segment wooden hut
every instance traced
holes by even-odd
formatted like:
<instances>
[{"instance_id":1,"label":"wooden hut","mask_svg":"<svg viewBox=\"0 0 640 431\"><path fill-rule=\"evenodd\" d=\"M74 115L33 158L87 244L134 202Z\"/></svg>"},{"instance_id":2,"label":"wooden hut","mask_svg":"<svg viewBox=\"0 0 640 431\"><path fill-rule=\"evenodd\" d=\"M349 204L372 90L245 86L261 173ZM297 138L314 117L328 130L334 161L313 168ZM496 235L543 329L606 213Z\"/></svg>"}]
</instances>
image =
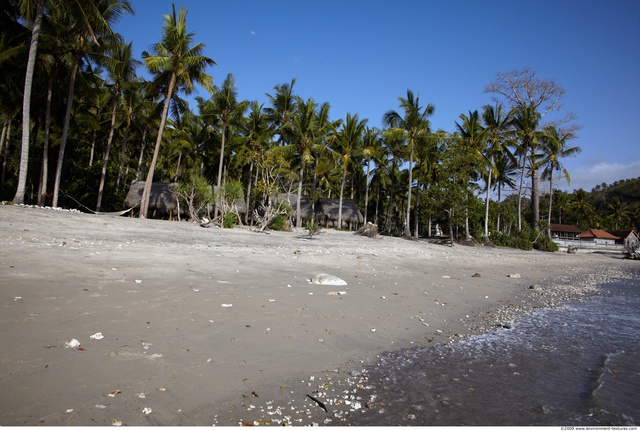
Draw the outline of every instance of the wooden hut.
<instances>
[{"instance_id":1,"label":"wooden hut","mask_svg":"<svg viewBox=\"0 0 640 431\"><path fill-rule=\"evenodd\" d=\"M337 226L339 215L339 199L319 198L315 206L315 213L317 221L327 229L331 223L331 227L339 227ZM364 222L364 217L359 210L355 201L351 199L343 199L342 204L342 217L341 217L343 225L348 224L350 230L357 229L358 225Z\"/></svg>"},{"instance_id":2,"label":"wooden hut","mask_svg":"<svg viewBox=\"0 0 640 431\"><path fill-rule=\"evenodd\" d=\"M171 188L174 183L170 183L152 182L149 204L149 213L152 218L162 218L167 217L172 218L177 212L178 205L176 200L172 193ZM141 202L145 181L138 181L134 180L125 199L125 207L133 207L137 205ZM186 208L180 207L181 214L185 214Z\"/></svg>"}]
</instances>

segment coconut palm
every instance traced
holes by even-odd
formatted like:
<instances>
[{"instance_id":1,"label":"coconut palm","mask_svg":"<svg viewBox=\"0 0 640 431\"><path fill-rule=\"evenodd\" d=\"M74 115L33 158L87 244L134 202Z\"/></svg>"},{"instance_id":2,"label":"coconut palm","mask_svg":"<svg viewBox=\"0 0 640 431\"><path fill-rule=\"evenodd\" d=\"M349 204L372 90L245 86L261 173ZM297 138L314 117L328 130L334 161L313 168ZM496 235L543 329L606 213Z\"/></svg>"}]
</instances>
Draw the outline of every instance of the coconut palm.
<instances>
[{"instance_id":1,"label":"coconut palm","mask_svg":"<svg viewBox=\"0 0 640 431\"><path fill-rule=\"evenodd\" d=\"M285 140L288 144L278 148L298 164L299 170L298 177L296 221L296 227L301 227L302 223L301 202L302 188L305 169L315 159L314 153L324 142L326 135L336 126L329 122L329 111L330 107L329 103L317 104L312 97L306 100L295 95L295 109L290 118L291 124L290 128L286 129L281 126L277 132L285 136Z\"/></svg>"},{"instance_id":2,"label":"coconut palm","mask_svg":"<svg viewBox=\"0 0 640 431\"><path fill-rule=\"evenodd\" d=\"M522 191L526 167L528 163L532 182L531 204L532 206L532 228L536 227L539 216L538 175L538 167L536 167L539 157L538 151L539 135L538 129L541 116L537 110L535 105L532 103L528 105L520 105L515 109L513 121L514 133L518 140L517 151L521 161L521 169L518 202L518 230L522 231L521 217L522 209L521 211Z\"/></svg>"},{"instance_id":3,"label":"coconut palm","mask_svg":"<svg viewBox=\"0 0 640 431\"><path fill-rule=\"evenodd\" d=\"M237 126L242 122L244 114L248 107L248 101L237 101L237 92L233 75L229 73L223 83L220 89L215 88L212 96L208 103L201 104L201 115L207 121L213 124L218 124L221 129L221 139L218 169L216 187L219 192L222 192L222 178L226 138L230 127ZM215 205L214 218L218 216L219 209L219 205Z\"/></svg>"},{"instance_id":4,"label":"coconut palm","mask_svg":"<svg viewBox=\"0 0 640 431\"><path fill-rule=\"evenodd\" d=\"M545 180L549 180L549 202L548 217L547 236L551 237L551 216L553 196L553 175L554 171L562 171L567 181L567 185L571 184L569 172L563 166L559 159L581 153L580 147L567 147L567 142L576 136L571 132L564 132L553 126L548 126L543 129L541 137L542 145L544 156L540 163L544 168L541 179Z\"/></svg>"},{"instance_id":5,"label":"coconut palm","mask_svg":"<svg viewBox=\"0 0 640 431\"><path fill-rule=\"evenodd\" d=\"M383 142L381 131L379 129L366 127L363 136L363 142L362 155L366 161L367 165L366 176L365 197L364 220L364 224L367 224L368 207L369 199L369 191L371 180L370 171L371 173L371 161L374 160L381 155Z\"/></svg>"},{"instance_id":6,"label":"coconut palm","mask_svg":"<svg viewBox=\"0 0 640 431\"><path fill-rule=\"evenodd\" d=\"M288 84L281 84L276 86L274 95L266 94L272 106L264 108L265 113L276 133L279 135L278 140L280 145L285 145L288 143L286 139L291 129L291 118L294 112L296 105L296 97L293 92L293 88L296 82L295 78Z\"/></svg>"},{"instance_id":7,"label":"coconut palm","mask_svg":"<svg viewBox=\"0 0 640 431\"><path fill-rule=\"evenodd\" d=\"M459 137L461 147L469 154L463 159L466 166L462 165L466 177L463 182L468 183L470 179L474 179L475 174L482 164L487 164L484 155L487 143L488 131L482 126L479 114L477 110L473 112L469 111L469 115L460 114L461 123L455 122L457 133ZM470 240L468 205L465 208L465 236L466 240ZM467 191L467 200L470 200L469 189ZM488 228L484 236L488 238Z\"/></svg>"},{"instance_id":8,"label":"coconut palm","mask_svg":"<svg viewBox=\"0 0 640 431\"><path fill-rule=\"evenodd\" d=\"M406 215L404 229L404 235L410 238L411 234L409 223L411 206L411 192L413 184L412 170L413 168L414 154L417 148L422 145L427 145L427 141L431 133L429 117L435 112L435 105L429 104L424 108L420 106L419 99L411 90L407 90L406 98L399 97L400 106L404 112L404 116L393 110L386 112L383 117L383 123L389 128L384 132L388 139L393 140L400 140L404 142L406 151L408 152L408 181L407 204Z\"/></svg>"},{"instance_id":9,"label":"coconut palm","mask_svg":"<svg viewBox=\"0 0 640 431\"><path fill-rule=\"evenodd\" d=\"M70 126L76 79L79 70L84 61L88 63L88 56L93 54L92 50L98 46L100 38L113 34L111 27L124 13L134 13L129 0L98 0L90 2L82 2L78 0L66 2L60 2L56 8L61 23L66 23L69 33L66 38L69 42L68 50L72 59L66 110L55 175L52 206L57 206L64 157Z\"/></svg>"},{"instance_id":10,"label":"coconut palm","mask_svg":"<svg viewBox=\"0 0 640 431\"><path fill-rule=\"evenodd\" d=\"M29 147L30 115L31 94L37 51L38 42L43 20L45 5L45 0L23 0L21 3L21 12L23 17L29 22L33 21L32 33L26 70L24 87L22 111L22 138L20 162L18 182L16 193L13 199L13 203L20 204L24 203L24 199L28 162Z\"/></svg>"},{"instance_id":11,"label":"coconut palm","mask_svg":"<svg viewBox=\"0 0 640 431\"><path fill-rule=\"evenodd\" d=\"M342 173L338 213L338 228L342 228L342 209L344 189L349 166L354 163L356 158L360 153L367 120L365 119L360 120L358 114L353 115L348 113L345 121L340 129L332 135L331 145L331 149L341 168Z\"/></svg>"},{"instance_id":12,"label":"coconut palm","mask_svg":"<svg viewBox=\"0 0 640 431\"><path fill-rule=\"evenodd\" d=\"M122 37L116 36L111 44L107 45L106 54L100 60L105 67L109 77L108 84L111 89L113 98L112 102L110 128L105 148L96 208L97 212L101 210L101 204L109 158L116 122L117 107L122 103L123 93L127 84L136 78L135 68L141 63L133 57L132 43L126 44Z\"/></svg>"},{"instance_id":13,"label":"coconut palm","mask_svg":"<svg viewBox=\"0 0 640 431\"><path fill-rule=\"evenodd\" d=\"M212 76L205 74L205 67L217 64L212 59L203 55L204 44L200 43L192 45L195 34L187 31L186 18L188 11L181 7L177 15L174 4L172 6L172 15L166 14L162 38L161 42L153 46L155 56L143 51L143 56L146 67L154 74L156 80L167 84L166 96L155 146L140 205L140 218L146 218L148 210L151 187L170 105L174 93L182 90L185 94L189 94L194 90L195 84L203 85L208 91L212 91Z\"/></svg>"},{"instance_id":14,"label":"coconut palm","mask_svg":"<svg viewBox=\"0 0 640 431\"><path fill-rule=\"evenodd\" d=\"M511 128L512 118L512 111L508 112L504 112L503 105L498 104L494 105L485 105L483 108L482 116L485 129L487 133L487 143L485 156L488 161L488 170L486 184L485 213L485 219L484 232L485 240L489 238L488 226L489 216L490 194L492 178L495 170L495 158L499 156L502 152L508 151L506 144L508 142L507 134Z\"/></svg>"},{"instance_id":15,"label":"coconut palm","mask_svg":"<svg viewBox=\"0 0 640 431\"><path fill-rule=\"evenodd\" d=\"M247 210L245 214L245 224L248 224L248 217L251 212L250 200L253 176L253 171L257 164L263 162L271 140L273 136L273 130L264 111L264 105L260 104L256 101L249 102L249 114L241 125L242 133L242 144L238 153L239 158L249 162L249 173L247 185L246 200Z\"/></svg>"}]
</instances>

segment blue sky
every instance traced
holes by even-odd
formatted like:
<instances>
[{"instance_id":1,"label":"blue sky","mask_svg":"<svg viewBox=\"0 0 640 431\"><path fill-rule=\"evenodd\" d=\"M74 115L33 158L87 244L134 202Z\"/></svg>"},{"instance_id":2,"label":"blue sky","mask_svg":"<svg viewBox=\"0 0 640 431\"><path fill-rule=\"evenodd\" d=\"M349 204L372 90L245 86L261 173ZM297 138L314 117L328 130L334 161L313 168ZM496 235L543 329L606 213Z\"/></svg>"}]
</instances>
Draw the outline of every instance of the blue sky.
<instances>
[{"instance_id":1,"label":"blue sky","mask_svg":"<svg viewBox=\"0 0 640 431\"><path fill-rule=\"evenodd\" d=\"M562 113L573 112L582 128L572 144L582 147L582 154L563 160L571 175L570 188L564 181L558 186L569 191L581 187L589 191L597 184L640 176L640 120L637 113L640 100L640 0L396 0L392 2L375 0L185 0L174 4L189 9L187 24L196 41L206 44L205 53L218 64L207 71L219 86L229 72L234 75L240 98L267 103L266 93L272 93L275 86L296 79L295 92L303 97L331 103L331 119L345 118L347 113L358 113L371 126L380 127L383 114L390 109L399 110L398 101L410 89L420 97L421 104L434 103L436 110L431 118L433 128L453 131L460 116L491 102L491 95L484 93L485 86L496 79L496 73L531 67L542 80L555 79L565 90ZM123 18L114 28L133 44L137 56L162 38L163 14L171 13L171 0L132 0L136 14ZM149 78L143 66L138 73ZM198 95L208 97L202 89Z\"/></svg>"}]
</instances>

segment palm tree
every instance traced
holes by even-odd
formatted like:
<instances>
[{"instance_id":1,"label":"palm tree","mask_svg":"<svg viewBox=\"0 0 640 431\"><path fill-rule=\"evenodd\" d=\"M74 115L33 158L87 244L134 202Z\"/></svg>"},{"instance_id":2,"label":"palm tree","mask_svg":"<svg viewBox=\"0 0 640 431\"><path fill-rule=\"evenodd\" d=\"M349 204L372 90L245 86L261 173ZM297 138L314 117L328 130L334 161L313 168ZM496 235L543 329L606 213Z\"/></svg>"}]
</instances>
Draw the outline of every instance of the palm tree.
<instances>
[{"instance_id":1,"label":"palm tree","mask_svg":"<svg viewBox=\"0 0 640 431\"><path fill-rule=\"evenodd\" d=\"M133 81L136 76L135 69L141 63L133 58L132 43L126 44L122 38L117 36L112 44L107 45L106 49L107 54L100 60L105 66L109 76L110 87L113 93L110 128L105 149L97 200L96 212L100 211L111 146L115 129L117 109L122 100L122 96L127 83Z\"/></svg>"},{"instance_id":2,"label":"palm tree","mask_svg":"<svg viewBox=\"0 0 640 431\"><path fill-rule=\"evenodd\" d=\"M278 140L280 145L287 145L287 135L290 131L291 127L291 118L294 112L296 105L296 97L293 92L293 88L296 82L295 78L288 84L282 84L278 85L274 88L276 91L275 95L266 94L272 106L264 108L264 110L275 131L279 136Z\"/></svg>"},{"instance_id":3,"label":"palm tree","mask_svg":"<svg viewBox=\"0 0 640 431\"><path fill-rule=\"evenodd\" d=\"M594 206L590 202L590 197L588 193L582 189L578 189L573 193L571 201L568 206L569 209L574 212L578 219L578 225L582 228L588 228L595 214Z\"/></svg>"},{"instance_id":4,"label":"palm tree","mask_svg":"<svg viewBox=\"0 0 640 431\"><path fill-rule=\"evenodd\" d=\"M560 162L560 158L562 158L577 154L581 152L580 147L571 147L567 148L567 141L576 137L572 132L564 132L553 126L548 126L543 129L542 139L542 147L544 154L544 158L540 161L541 165L545 167L542 173L542 180L549 179L549 202L548 217L547 236L551 237L551 218L553 195L553 175L554 171L563 171L568 185L570 184L570 177L568 172Z\"/></svg>"},{"instance_id":5,"label":"palm tree","mask_svg":"<svg viewBox=\"0 0 640 431\"><path fill-rule=\"evenodd\" d=\"M248 101L237 101L237 91L233 76L230 72L224 81L221 89L215 89L209 103L201 104L201 114L206 120L212 117L218 121L212 122L219 124L221 128L221 138L219 162L218 169L216 187L219 193L222 193L222 177L224 162L225 145L228 128L239 125L243 119L244 114L248 107ZM214 218L218 217L219 205L215 205Z\"/></svg>"},{"instance_id":6,"label":"palm tree","mask_svg":"<svg viewBox=\"0 0 640 431\"><path fill-rule=\"evenodd\" d=\"M516 187L515 177L517 176L518 170L517 162L515 157L508 147L505 147L503 152L495 154L494 163L495 172L494 184L497 188L498 196L498 212L496 224L496 230L500 233L501 203L501 192L504 186L512 188L512 189Z\"/></svg>"},{"instance_id":7,"label":"palm tree","mask_svg":"<svg viewBox=\"0 0 640 431\"><path fill-rule=\"evenodd\" d=\"M488 160L488 172L486 185L485 212L485 230L484 235L486 240L488 240L489 234L488 229L490 194L492 176L495 170L495 158L499 156L502 152L508 151L505 144L507 140L507 133L511 127L512 119L512 111L504 113L502 104L496 104L497 106L489 105L484 105L482 116L488 140L486 148L486 154L485 156Z\"/></svg>"},{"instance_id":8,"label":"palm tree","mask_svg":"<svg viewBox=\"0 0 640 431\"><path fill-rule=\"evenodd\" d=\"M82 2L77 0L69 2L61 2L58 6L64 6L58 9L61 22L66 22L70 33L67 37L70 44L68 48L73 60L70 75L66 110L55 175L52 206L57 207L64 155L69 132L76 79L79 68L88 55L92 54L91 50L100 44L99 39L104 36L112 35L111 25L115 23L124 13L134 13L129 0L98 0L91 2Z\"/></svg>"},{"instance_id":9,"label":"palm tree","mask_svg":"<svg viewBox=\"0 0 640 431\"><path fill-rule=\"evenodd\" d=\"M246 204L247 210L245 214L245 224L248 224L248 218L251 211L250 200L254 165L263 161L270 141L273 135L273 131L264 111L263 106L256 101L249 102L250 111L248 116L242 124L242 144L238 156L246 160L248 159L250 164L246 196Z\"/></svg>"},{"instance_id":10,"label":"palm tree","mask_svg":"<svg viewBox=\"0 0 640 431\"><path fill-rule=\"evenodd\" d=\"M29 22L33 21L33 25L25 78L22 111L22 140L18 183L16 193L13 199L13 203L18 204L24 203L24 198L27 174L29 149L30 113L31 94L37 51L38 42L44 14L45 4L45 0L21 0L21 12L24 18Z\"/></svg>"},{"instance_id":11,"label":"palm tree","mask_svg":"<svg viewBox=\"0 0 640 431\"><path fill-rule=\"evenodd\" d=\"M296 160L299 166L297 196L296 227L301 227L302 223L301 202L302 188L305 169L314 159L314 151L316 151L318 146L322 144L324 139L327 134L334 126L329 120L329 112L330 106L327 102L319 105L311 98L305 100L295 95L295 109L291 118L291 127L287 131L281 127L278 133L283 133L289 144L279 148Z\"/></svg>"},{"instance_id":12,"label":"palm tree","mask_svg":"<svg viewBox=\"0 0 640 431\"><path fill-rule=\"evenodd\" d=\"M140 205L140 218L146 218L148 210L151 187L171 100L174 93L181 90L188 94L192 92L196 83L204 86L208 91L212 91L212 77L204 72L205 67L217 64L211 59L203 55L204 44L198 43L191 47L195 33L187 31L186 22L187 11L181 6L178 15L176 15L175 5L172 5L172 14L164 16L165 20L162 40L153 47L155 55L150 55L147 51L143 52L144 62L148 69L156 76L156 81L168 83L164 105L154 151L146 180Z\"/></svg>"},{"instance_id":13,"label":"palm tree","mask_svg":"<svg viewBox=\"0 0 640 431\"><path fill-rule=\"evenodd\" d=\"M606 205L610 211L608 218L610 222L613 229L618 230L619 229L631 220L632 213L627 203L620 200L618 196L611 197L611 201Z\"/></svg>"},{"instance_id":14,"label":"palm tree","mask_svg":"<svg viewBox=\"0 0 640 431\"><path fill-rule=\"evenodd\" d=\"M411 236L410 226L409 222L411 206L411 193L413 182L412 172L413 166L414 154L417 148L422 145L426 145L429 137L431 133L429 117L434 113L436 107L432 104L428 104L424 109L419 105L419 97L415 97L411 90L407 90L407 94L406 98L399 97L400 106L404 111L404 116L393 110L386 112L383 117L383 124L390 128L385 131L389 140L402 140L406 145L406 149L409 153L407 207L404 229L404 234L407 238Z\"/></svg>"},{"instance_id":15,"label":"palm tree","mask_svg":"<svg viewBox=\"0 0 640 431\"><path fill-rule=\"evenodd\" d=\"M487 145L487 139L488 133L481 123L478 111L470 112L468 116L463 114L459 115L462 123L455 122L461 145L468 153L468 157L464 159L467 166L462 169L465 174L464 183L468 183L469 179L473 177L476 170L486 159L484 159L485 146ZM465 208L466 213L465 222L465 236L466 240L470 240L468 205ZM485 238L488 238L488 229L487 227L488 221L485 221ZM467 188L467 200L471 199Z\"/></svg>"},{"instance_id":16,"label":"palm tree","mask_svg":"<svg viewBox=\"0 0 640 431\"><path fill-rule=\"evenodd\" d=\"M522 105L517 107L513 117L514 133L519 141L518 152L521 158L521 168L519 192L518 203L518 230L522 231L521 216L521 205L523 184L527 162L529 163L532 185L531 203L532 207L532 227L535 228L539 217L539 199L537 187L538 177L537 169L536 165L538 157L537 151L539 140L538 127L541 117L534 104Z\"/></svg>"},{"instance_id":17,"label":"palm tree","mask_svg":"<svg viewBox=\"0 0 640 431\"><path fill-rule=\"evenodd\" d=\"M369 191L371 179L370 173L371 169L371 161L374 160L381 155L383 142L381 133L379 129L366 127L363 136L363 142L362 155L366 161L367 165L366 177L365 198L364 223L366 226L367 222L369 196Z\"/></svg>"},{"instance_id":18,"label":"palm tree","mask_svg":"<svg viewBox=\"0 0 640 431\"><path fill-rule=\"evenodd\" d=\"M346 182L347 170L349 165L353 164L356 158L360 153L367 120L366 119L360 120L358 114L353 115L348 113L345 122L340 130L333 134L332 145L332 150L335 156L339 161L342 173L338 213L338 228L342 228L342 210L344 187Z\"/></svg>"}]
</instances>

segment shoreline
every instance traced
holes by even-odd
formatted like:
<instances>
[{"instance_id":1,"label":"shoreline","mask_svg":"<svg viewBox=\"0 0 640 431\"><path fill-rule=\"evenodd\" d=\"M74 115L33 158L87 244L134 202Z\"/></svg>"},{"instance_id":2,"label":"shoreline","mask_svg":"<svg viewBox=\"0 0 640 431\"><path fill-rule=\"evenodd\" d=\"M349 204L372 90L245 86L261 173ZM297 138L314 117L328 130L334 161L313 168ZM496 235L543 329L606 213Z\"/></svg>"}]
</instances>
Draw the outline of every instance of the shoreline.
<instances>
[{"instance_id":1,"label":"shoreline","mask_svg":"<svg viewBox=\"0 0 640 431\"><path fill-rule=\"evenodd\" d=\"M0 282L6 287L2 300L2 345L7 347L0 370L3 387L0 425L110 425L114 420L125 425L156 425L320 424L339 425L352 409L356 412L366 409L366 369L382 352L456 340L511 324L517 315L594 293L595 286L638 266L615 256L529 252L501 248L445 246L388 237L373 239L327 229L310 241L302 231L259 234L242 227L233 229L205 229L191 223L111 217L16 206L0 206L1 259ZM347 286L312 285L307 281L322 272L346 279ZM82 350L63 348L73 337L80 341ZM103 332L103 340L91 340L88 335ZM153 412L141 413L146 406Z\"/></svg>"}]
</instances>

